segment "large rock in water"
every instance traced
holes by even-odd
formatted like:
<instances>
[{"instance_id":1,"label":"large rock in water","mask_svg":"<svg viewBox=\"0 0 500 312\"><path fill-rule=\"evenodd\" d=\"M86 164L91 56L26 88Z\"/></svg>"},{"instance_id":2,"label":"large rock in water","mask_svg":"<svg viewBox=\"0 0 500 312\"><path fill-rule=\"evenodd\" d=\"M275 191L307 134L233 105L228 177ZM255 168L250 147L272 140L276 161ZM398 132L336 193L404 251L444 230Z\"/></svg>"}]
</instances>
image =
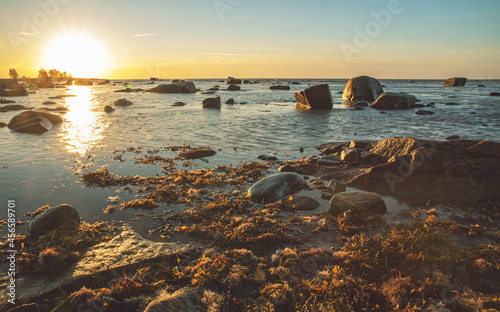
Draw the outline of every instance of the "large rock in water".
<instances>
[{"instance_id":1,"label":"large rock in water","mask_svg":"<svg viewBox=\"0 0 500 312\"><path fill-rule=\"evenodd\" d=\"M451 204L468 205L480 203L493 198L500 199L498 188L500 184L500 143L489 141L467 140L435 141L431 140L423 140L404 137L406 138L393 138L379 141L373 144L370 150L375 160L372 167L359 170L355 177L351 180L349 185L380 192L404 195L421 196L423 200Z\"/></svg>"},{"instance_id":2,"label":"large rock in water","mask_svg":"<svg viewBox=\"0 0 500 312\"><path fill-rule=\"evenodd\" d=\"M336 216L345 212L349 210L356 213L366 214L373 215L378 214L383 215L386 213L387 209L386 205L384 201L378 194L371 192L362 192L354 191L352 192L344 192L334 195L331 199L329 203L328 213Z\"/></svg>"},{"instance_id":3,"label":"large rock in water","mask_svg":"<svg viewBox=\"0 0 500 312\"><path fill-rule=\"evenodd\" d=\"M158 86L154 88L147 90L147 92L164 93L196 93L197 91L195 86L193 82L177 82L179 83L163 84Z\"/></svg>"},{"instance_id":4,"label":"large rock in water","mask_svg":"<svg viewBox=\"0 0 500 312\"><path fill-rule=\"evenodd\" d=\"M54 88L54 84L53 82L44 80L45 81L40 81L35 85L39 88Z\"/></svg>"},{"instance_id":5,"label":"large rock in water","mask_svg":"<svg viewBox=\"0 0 500 312\"><path fill-rule=\"evenodd\" d=\"M462 77L458 78L454 77L456 78L450 78L446 79L443 83L443 85L448 87L455 86L465 86L467 79L468 78Z\"/></svg>"},{"instance_id":6,"label":"large rock in water","mask_svg":"<svg viewBox=\"0 0 500 312\"><path fill-rule=\"evenodd\" d=\"M9 89L11 90L0 89L0 96L26 96L28 95L28 91L26 89L22 88L20 89Z\"/></svg>"},{"instance_id":7,"label":"large rock in water","mask_svg":"<svg viewBox=\"0 0 500 312\"><path fill-rule=\"evenodd\" d=\"M359 76L349 80L346 85L342 97L343 101L374 101L384 92L382 86L378 80L374 78L367 76Z\"/></svg>"},{"instance_id":8,"label":"large rock in water","mask_svg":"<svg viewBox=\"0 0 500 312\"><path fill-rule=\"evenodd\" d=\"M226 84L241 84L242 82L242 80L241 79L237 79L232 77L228 77L226 81Z\"/></svg>"},{"instance_id":9,"label":"large rock in water","mask_svg":"<svg viewBox=\"0 0 500 312\"><path fill-rule=\"evenodd\" d=\"M296 190L307 184L305 180L299 174L288 172L280 173L269 176L260 180L247 190L251 200L258 203L269 203L274 202L286 195L291 194Z\"/></svg>"},{"instance_id":10,"label":"large rock in water","mask_svg":"<svg viewBox=\"0 0 500 312\"><path fill-rule=\"evenodd\" d=\"M194 288L190 287L184 287L171 294L165 291L160 294L155 300L149 303L144 312L167 312L190 311L205 311L205 305L203 302L204 293L204 289L199 287Z\"/></svg>"},{"instance_id":11,"label":"large rock in water","mask_svg":"<svg viewBox=\"0 0 500 312\"><path fill-rule=\"evenodd\" d=\"M40 235L51 231L68 222L75 222L78 224L80 221L79 213L75 208L67 204L63 204L49 209L37 216L30 222L27 230L28 234L33 235Z\"/></svg>"},{"instance_id":12,"label":"large rock in water","mask_svg":"<svg viewBox=\"0 0 500 312\"><path fill-rule=\"evenodd\" d=\"M380 109L404 109L413 108L416 103L416 97L414 96L403 93L394 93L384 92L373 104L372 102L371 108Z\"/></svg>"},{"instance_id":13,"label":"large rock in water","mask_svg":"<svg viewBox=\"0 0 500 312\"><path fill-rule=\"evenodd\" d=\"M23 89L23 88L16 79L8 79L6 80L0 80L0 89Z\"/></svg>"},{"instance_id":14,"label":"large rock in water","mask_svg":"<svg viewBox=\"0 0 500 312\"><path fill-rule=\"evenodd\" d=\"M204 108L221 109L221 99L220 97L216 97L214 98L208 98L204 100L203 99L202 106Z\"/></svg>"},{"instance_id":15,"label":"large rock in water","mask_svg":"<svg viewBox=\"0 0 500 312\"><path fill-rule=\"evenodd\" d=\"M59 116L51 113L45 110L37 110L33 111L26 111L19 114L13 117L8 124L8 128L14 131L19 132L25 133L40 134L45 132L51 129L54 124L62 123L63 119Z\"/></svg>"},{"instance_id":16,"label":"large rock in water","mask_svg":"<svg viewBox=\"0 0 500 312\"><path fill-rule=\"evenodd\" d=\"M298 109L332 109L333 102L329 86L328 84L323 84L319 85L316 85L299 92L293 94L297 102L296 107Z\"/></svg>"}]
</instances>

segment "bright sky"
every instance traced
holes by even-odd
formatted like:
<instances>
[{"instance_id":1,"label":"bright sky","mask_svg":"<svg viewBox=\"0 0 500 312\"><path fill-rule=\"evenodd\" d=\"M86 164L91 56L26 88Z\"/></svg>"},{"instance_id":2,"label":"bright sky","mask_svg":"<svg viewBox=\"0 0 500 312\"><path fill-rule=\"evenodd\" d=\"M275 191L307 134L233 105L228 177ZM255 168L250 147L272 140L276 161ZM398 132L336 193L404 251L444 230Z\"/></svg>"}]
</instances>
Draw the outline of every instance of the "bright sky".
<instances>
[{"instance_id":1,"label":"bright sky","mask_svg":"<svg viewBox=\"0 0 500 312\"><path fill-rule=\"evenodd\" d=\"M445 78L455 76L485 79L500 78L500 0L471 1L467 0L314 0L304 1L282 0L140 0L22 0L10 1L1 0L0 5L0 77L8 77L8 68L16 68L20 74L35 77L41 67L59 66L58 70L72 72L74 76L87 76L107 78L220 78L230 76L246 78L348 78L360 75L368 75L380 78Z\"/></svg>"}]
</instances>

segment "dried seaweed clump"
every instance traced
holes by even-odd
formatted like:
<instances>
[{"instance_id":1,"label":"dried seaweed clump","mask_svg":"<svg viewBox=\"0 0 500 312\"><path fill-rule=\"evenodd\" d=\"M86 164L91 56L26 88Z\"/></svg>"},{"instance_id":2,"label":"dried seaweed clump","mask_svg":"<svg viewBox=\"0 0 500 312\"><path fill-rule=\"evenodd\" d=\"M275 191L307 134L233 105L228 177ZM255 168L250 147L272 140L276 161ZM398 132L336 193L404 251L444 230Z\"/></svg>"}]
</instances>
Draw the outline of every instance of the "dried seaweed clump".
<instances>
[{"instance_id":1,"label":"dried seaweed clump","mask_svg":"<svg viewBox=\"0 0 500 312\"><path fill-rule=\"evenodd\" d=\"M132 209L141 210L152 210L155 208L160 207L151 199L144 199L142 200L133 200L129 202L123 203L121 205L121 210L132 208Z\"/></svg>"},{"instance_id":2,"label":"dried seaweed clump","mask_svg":"<svg viewBox=\"0 0 500 312\"><path fill-rule=\"evenodd\" d=\"M114 175L109 172L107 168L102 168L104 169L99 169L95 171L85 173L81 176L83 183L87 186L99 187L120 186L129 184L134 179L131 177L123 177Z\"/></svg>"}]
</instances>

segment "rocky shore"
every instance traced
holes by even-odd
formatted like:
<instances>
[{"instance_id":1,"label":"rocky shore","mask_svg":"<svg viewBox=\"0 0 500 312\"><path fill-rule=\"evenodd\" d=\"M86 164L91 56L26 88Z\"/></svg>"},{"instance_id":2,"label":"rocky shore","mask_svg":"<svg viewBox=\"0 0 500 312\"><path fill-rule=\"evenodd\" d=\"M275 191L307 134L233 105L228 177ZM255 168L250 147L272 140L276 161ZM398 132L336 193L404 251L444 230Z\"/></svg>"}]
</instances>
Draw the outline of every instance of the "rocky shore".
<instances>
[{"instance_id":1,"label":"rocky shore","mask_svg":"<svg viewBox=\"0 0 500 312\"><path fill-rule=\"evenodd\" d=\"M78 216L78 208L67 205L41 207L30 214L29 234L18 236L17 243L21 244L16 275L18 301L25 311L282 311L392 311L473 311L499 308L498 296L500 292L499 241L500 201L498 193L500 182L500 143L489 141L459 140L437 141L408 138L392 138L378 141L331 142L317 147L321 156L283 162L269 156L234 167L230 165L188 170L177 167L192 159L214 157L216 150L208 147L172 146L162 148L175 152L178 156L170 158L160 156L158 151L135 148L116 151L113 158L119 160L127 153L135 153L135 163L161 166L161 176L120 176L106 169L87 170L79 176L85 187L127 191L138 195L139 199L102 208L104 213L115 213L127 209L154 211L165 207L179 207L151 217L153 241L143 238L123 222L88 224ZM387 195L411 201L415 204L394 214L387 202ZM6 287L1 295L6 299Z\"/></svg>"}]
</instances>

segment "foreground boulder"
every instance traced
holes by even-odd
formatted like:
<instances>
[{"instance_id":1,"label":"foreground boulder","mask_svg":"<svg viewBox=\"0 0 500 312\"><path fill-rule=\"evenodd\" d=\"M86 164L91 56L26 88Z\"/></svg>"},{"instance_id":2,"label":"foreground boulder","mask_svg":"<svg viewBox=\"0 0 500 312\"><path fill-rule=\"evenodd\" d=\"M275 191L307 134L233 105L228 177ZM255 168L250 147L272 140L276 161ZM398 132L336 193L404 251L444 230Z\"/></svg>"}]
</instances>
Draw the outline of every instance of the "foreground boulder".
<instances>
[{"instance_id":1,"label":"foreground boulder","mask_svg":"<svg viewBox=\"0 0 500 312\"><path fill-rule=\"evenodd\" d=\"M162 292L158 297L147 306L144 312L166 312L189 311L205 311L205 306L203 302L204 293L205 289L198 287L194 288L190 287L184 287L171 294L166 291Z\"/></svg>"},{"instance_id":2,"label":"foreground boulder","mask_svg":"<svg viewBox=\"0 0 500 312\"><path fill-rule=\"evenodd\" d=\"M329 203L328 213L336 216L350 210L351 212L372 215L378 214L383 215L386 213L387 209L385 202L378 194L371 192L361 192L355 191L353 192L344 192L334 195L331 199Z\"/></svg>"},{"instance_id":3,"label":"foreground boulder","mask_svg":"<svg viewBox=\"0 0 500 312\"><path fill-rule=\"evenodd\" d=\"M228 77L226 81L226 84L240 84L242 83L242 79L237 79L232 77Z\"/></svg>"},{"instance_id":4,"label":"foreground boulder","mask_svg":"<svg viewBox=\"0 0 500 312\"><path fill-rule=\"evenodd\" d=\"M195 86L193 82L177 82L179 83L163 84L158 86L154 88L147 90L146 89L147 92L162 93L196 93L197 91Z\"/></svg>"},{"instance_id":5,"label":"foreground boulder","mask_svg":"<svg viewBox=\"0 0 500 312\"><path fill-rule=\"evenodd\" d=\"M416 103L416 97L403 93L392 93L386 92L381 95L371 106L371 108L380 109L385 109L389 110L392 109L404 109L413 108Z\"/></svg>"},{"instance_id":6,"label":"foreground boulder","mask_svg":"<svg viewBox=\"0 0 500 312\"><path fill-rule=\"evenodd\" d=\"M45 110L36 110L32 111L26 111L19 114L13 117L8 124L8 128L16 132L36 134L41 134L51 129L54 124L62 123L63 119L58 115L53 114Z\"/></svg>"},{"instance_id":7,"label":"foreground boulder","mask_svg":"<svg viewBox=\"0 0 500 312\"><path fill-rule=\"evenodd\" d=\"M498 187L500 183L500 143L489 141L465 140L438 141L409 138L392 138L374 143L369 151L373 154L372 165L368 168L360 168L350 176L349 182L351 186L388 193L405 195L420 196L425 200L455 204L474 204L494 198L499 198ZM343 176L347 176L344 172Z\"/></svg>"},{"instance_id":8,"label":"foreground boulder","mask_svg":"<svg viewBox=\"0 0 500 312\"><path fill-rule=\"evenodd\" d=\"M125 99L120 99L114 102L115 107L116 106L129 106L133 104L132 102Z\"/></svg>"},{"instance_id":9,"label":"foreground boulder","mask_svg":"<svg viewBox=\"0 0 500 312\"><path fill-rule=\"evenodd\" d=\"M367 76L361 76L350 79L346 85L342 97L343 101L374 101L384 92L382 86L378 80L374 78Z\"/></svg>"},{"instance_id":10,"label":"foreground boulder","mask_svg":"<svg viewBox=\"0 0 500 312\"><path fill-rule=\"evenodd\" d=\"M454 77L456 78L450 78L446 79L443 83L443 85L448 87L455 86L465 86L466 82L467 82L467 78L463 77L459 78Z\"/></svg>"},{"instance_id":11,"label":"foreground boulder","mask_svg":"<svg viewBox=\"0 0 500 312\"><path fill-rule=\"evenodd\" d=\"M293 193L307 184L300 174L285 172L272 175L262 179L253 185L248 191L249 196L252 201L259 203L269 203L274 202L285 196Z\"/></svg>"},{"instance_id":12,"label":"foreground boulder","mask_svg":"<svg viewBox=\"0 0 500 312\"><path fill-rule=\"evenodd\" d=\"M49 277L37 274L16 278L16 299L23 301L36 298L46 298L57 289L79 289L84 286L91 288L91 283L97 278L107 279L111 276L116 276L116 272L130 272L133 276L141 264L161 259L175 258L179 254L191 252L194 248L190 245L182 244L153 242L143 238L132 230L129 225L123 225L118 233L112 234L112 238L108 241L95 245L81 255L80 260L64 270L60 270ZM74 311L74 306L65 308L61 308L60 311Z\"/></svg>"},{"instance_id":13,"label":"foreground boulder","mask_svg":"<svg viewBox=\"0 0 500 312\"><path fill-rule=\"evenodd\" d=\"M297 102L296 107L298 109L332 109L333 102L329 86L328 84L323 84L319 85L316 85L299 92L293 94Z\"/></svg>"},{"instance_id":14,"label":"foreground boulder","mask_svg":"<svg viewBox=\"0 0 500 312\"><path fill-rule=\"evenodd\" d=\"M76 222L78 225L80 221L79 212L73 207L67 204L63 204L49 209L37 216L30 222L27 230L28 234L33 235L40 235L46 233L55 229L68 222Z\"/></svg>"},{"instance_id":15,"label":"foreground boulder","mask_svg":"<svg viewBox=\"0 0 500 312\"><path fill-rule=\"evenodd\" d=\"M221 99L220 97L216 97L214 98L208 98L204 100L203 99L202 106L204 108L221 109Z\"/></svg>"}]
</instances>

